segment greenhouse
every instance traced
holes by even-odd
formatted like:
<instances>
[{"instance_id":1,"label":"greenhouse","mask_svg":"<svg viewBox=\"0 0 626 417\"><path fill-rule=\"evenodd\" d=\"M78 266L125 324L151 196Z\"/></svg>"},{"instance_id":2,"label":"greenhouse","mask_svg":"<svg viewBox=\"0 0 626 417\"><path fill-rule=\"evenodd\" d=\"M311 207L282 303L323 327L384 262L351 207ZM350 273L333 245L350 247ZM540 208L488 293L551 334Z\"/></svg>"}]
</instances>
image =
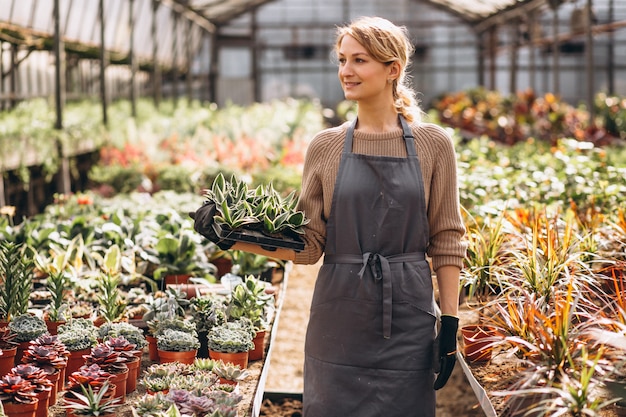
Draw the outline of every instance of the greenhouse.
<instances>
[{"instance_id":1,"label":"greenhouse","mask_svg":"<svg viewBox=\"0 0 626 417\"><path fill-rule=\"evenodd\" d=\"M30 416L297 416L366 415L405 416L421 402L415 416L433 417L421 405L431 402L436 416L626 416L626 1L607 0L0 0L0 405L0 416L12 417L28 404ZM407 400L412 382L389 389L381 372L371 393L361 390L359 375L311 365L327 354L332 366L415 373L412 354L388 368L390 352L358 330L368 313L382 341L425 321L440 335L411 343L428 350L429 377L445 375L444 386ZM409 43L408 66L400 55L374 57L397 39L341 32L351 23L373 15L394 23ZM383 90L393 111L393 127L365 123L383 118L371 88ZM397 185L416 170L422 173L415 193ZM342 351L358 344L370 359L354 360ZM414 91L421 119L415 115L401 87ZM335 278L344 273L355 281L340 285ZM420 320L402 316L407 308Z\"/></svg>"}]
</instances>

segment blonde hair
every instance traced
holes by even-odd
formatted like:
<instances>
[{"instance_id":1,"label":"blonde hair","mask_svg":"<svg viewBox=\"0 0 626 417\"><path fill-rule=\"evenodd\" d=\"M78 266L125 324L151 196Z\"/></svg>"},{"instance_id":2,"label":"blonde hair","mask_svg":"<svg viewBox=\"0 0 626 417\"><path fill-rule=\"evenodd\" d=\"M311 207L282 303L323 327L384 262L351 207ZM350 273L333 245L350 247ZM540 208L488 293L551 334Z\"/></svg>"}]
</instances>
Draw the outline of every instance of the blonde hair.
<instances>
[{"instance_id":1,"label":"blonde hair","mask_svg":"<svg viewBox=\"0 0 626 417\"><path fill-rule=\"evenodd\" d=\"M360 17L346 26L338 27L335 48L335 53L339 49L342 39L347 35L351 36L361 44L372 58L382 63L398 62L400 66L400 75L393 82L393 91L394 105L398 113L402 114L408 122L421 120L422 111L415 93L410 84L410 80L406 70L410 64L410 60L415 48L409 39L407 28L403 26L398 26L383 18L377 17Z\"/></svg>"}]
</instances>

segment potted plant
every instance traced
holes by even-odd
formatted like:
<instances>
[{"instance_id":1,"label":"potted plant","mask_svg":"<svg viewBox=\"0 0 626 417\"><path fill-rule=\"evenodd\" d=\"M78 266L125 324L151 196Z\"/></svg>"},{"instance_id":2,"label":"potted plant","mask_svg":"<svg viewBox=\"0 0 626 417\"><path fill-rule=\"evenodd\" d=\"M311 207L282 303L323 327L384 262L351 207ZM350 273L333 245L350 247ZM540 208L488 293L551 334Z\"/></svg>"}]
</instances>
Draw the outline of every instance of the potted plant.
<instances>
[{"instance_id":1,"label":"potted plant","mask_svg":"<svg viewBox=\"0 0 626 417\"><path fill-rule=\"evenodd\" d=\"M108 273L101 273L97 279L97 300L99 305L98 314L99 318L105 322L119 322L124 316L127 305L124 298L121 294L119 287L121 280L119 276Z\"/></svg>"},{"instance_id":2,"label":"potted plant","mask_svg":"<svg viewBox=\"0 0 626 417\"><path fill-rule=\"evenodd\" d=\"M27 348L30 342L48 331L45 321L41 318L29 313L26 313L13 317L8 326L11 331L16 335L15 340L19 344L16 354L15 362L20 364L23 353Z\"/></svg>"},{"instance_id":3,"label":"potted plant","mask_svg":"<svg viewBox=\"0 0 626 417\"><path fill-rule=\"evenodd\" d=\"M154 391L156 394L148 394L144 395L137 400L134 405L134 410L137 415L143 417L154 417L163 412L169 409L172 403L163 393Z\"/></svg>"},{"instance_id":4,"label":"potted plant","mask_svg":"<svg viewBox=\"0 0 626 417\"><path fill-rule=\"evenodd\" d=\"M36 366L28 364L20 364L12 369L10 374L17 375L30 382L33 386L35 395L38 399L37 406L36 417L46 417L48 414L48 407L50 403L51 394L53 383L47 378L47 374L40 368Z\"/></svg>"},{"instance_id":5,"label":"potted plant","mask_svg":"<svg viewBox=\"0 0 626 417\"><path fill-rule=\"evenodd\" d=\"M133 324L125 322L116 322L112 323L106 323L98 329L99 338L105 341L110 338L123 337L131 344L135 345L136 350L140 352L147 346L147 342L143 330Z\"/></svg>"},{"instance_id":6,"label":"potted plant","mask_svg":"<svg viewBox=\"0 0 626 417\"><path fill-rule=\"evenodd\" d=\"M239 322L227 322L221 325L214 326L208 333L208 341L209 355L211 359L220 360L240 365L242 369L247 369L249 350L254 349L253 337L249 328L244 328Z\"/></svg>"},{"instance_id":7,"label":"potted plant","mask_svg":"<svg viewBox=\"0 0 626 417\"><path fill-rule=\"evenodd\" d=\"M208 332L213 326L226 322L226 306L222 298L210 296L193 297L190 301L190 314L196 326L196 329L200 343L200 347L198 353L198 358L208 358L208 349L207 340Z\"/></svg>"},{"instance_id":8,"label":"potted plant","mask_svg":"<svg viewBox=\"0 0 626 417\"><path fill-rule=\"evenodd\" d=\"M90 349L90 353L84 356L85 362L85 366L98 365L103 371L111 373L113 376L110 381L116 388L115 398L121 398L121 402L124 402L126 397L126 388L129 371L127 364L129 356L123 355L120 351L116 351L109 343L99 343Z\"/></svg>"},{"instance_id":9,"label":"potted plant","mask_svg":"<svg viewBox=\"0 0 626 417\"><path fill-rule=\"evenodd\" d=\"M66 369L66 375L68 376L73 372L79 369L85 362L84 356L90 353L91 348L97 344L97 328L92 321L84 318L72 318L65 324L58 327L58 338L66 347L70 354L68 358L68 363Z\"/></svg>"},{"instance_id":10,"label":"potted plant","mask_svg":"<svg viewBox=\"0 0 626 417\"><path fill-rule=\"evenodd\" d=\"M128 374L126 386L126 394L133 392L136 388L139 371L139 367L141 362L138 353L142 353L137 348L135 344L130 343L123 335L118 337L111 337L106 339L104 343L112 348L117 352L126 360L126 364L128 368Z\"/></svg>"},{"instance_id":11,"label":"potted plant","mask_svg":"<svg viewBox=\"0 0 626 417\"><path fill-rule=\"evenodd\" d=\"M26 313L28 308L34 273L34 261L26 252L22 250L22 245L3 239L0 243L0 276L4 278L0 282L0 321L7 325L13 317Z\"/></svg>"},{"instance_id":12,"label":"potted plant","mask_svg":"<svg viewBox=\"0 0 626 417\"><path fill-rule=\"evenodd\" d=\"M58 326L65 323L68 317L69 311L69 305L66 301L67 292L67 288L69 285L69 279L64 271L60 271L58 272L51 272L46 279L46 288L51 295L51 299L49 304L44 312L44 318L50 334L57 334L58 330Z\"/></svg>"},{"instance_id":13,"label":"potted plant","mask_svg":"<svg viewBox=\"0 0 626 417\"><path fill-rule=\"evenodd\" d=\"M177 361L186 364L192 364L196 357L197 351L200 345L197 334L195 330L189 331L180 330L172 328L166 328L157 335L157 344L159 359L162 362L172 362Z\"/></svg>"},{"instance_id":14,"label":"potted plant","mask_svg":"<svg viewBox=\"0 0 626 417\"><path fill-rule=\"evenodd\" d=\"M106 381L99 390L95 390L91 385L81 385L81 393L74 392L74 397L65 399L64 409L68 410L67 417L78 416L113 417L118 409L121 405L120 398L113 398L107 399L107 393L109 389L110 382Z\"/></svg>"},{"instance_id":15,"label":"potted plant","mask_svg":"<svg viewBox=\"0 0 626 417\"><path fill-rule=\"evenodd\" d=\"M0 377L0 401L3 406L5 414L9 417L35 417L38 400L35 392L35 386L29 381L19 376L10 373Z\"/></svg>"},{"instance_id":16,"label":"potted plant","mask_svg":"<svg viewBox=\"0 0 626 417\"><path fill-rule=\"evenodd\" d=\"M215 365L212 370L220 379L220 383L223 383L232 385L236 385L247 377L248 373L246 369L242 369L239 365L235 365L231 363L225 363L221 361L216 361Z\"/></svg>"},{"instance_id":17,"label":"potted plant","mask_svg":"<svg viewBox=\"0 0 626 417\"><path fill-rule=\"evenodd\" d=\"M18 343L15 340L16 335L10 330L8 326L0 327L0 376L7 374L14 365L15 363L15 357L17 350Z\"/></svg>"},{"instance_id":18,"label":"potted plant","mask_svg":"<svg viewBox=\"0 0 626 417\"><path fill-rule=\"evenodd\" d=\"M108 322L115 322L120 320L123 316L125 312L127 304L118 287L122 282L120 275L121 273L121 266L122 260L121 251L118 245L114 244L107 249L105 255L100 260L100 273L97 277L97 282L96 287L98 291L97 299L99 306L99 318Z\"/></svg>"},{"instance_id":19,"label":"potted plant","mask_svg":"<svg viewBox=\"0 0 626 417\"><path fill-rule=\"evenodd\" d=\"M268 310L273 307L274 295L266 293L266 285L249 274L243 283L235 287L231 293L228 303L227 312L229 319L236 320L243 318L250 320L254 328L254 332L253 341L255 345L254 349L250 352L249 360L255 360L262 359L264 352L264 345L265 335L268 325Z\"/></svg>"},{"instance_id":20,"label":"potted plant","mask_svg":"<svg viewBox=\"0 0 626 417\"><path fill-rule=\"evenodd\" d=\"M75 396L76 393L81 394L83 387L91 387L94 391L98 391L103 388L105 383L109 381L113 376L112 374L101 369L99 365L95 364L90 366L83 366L79 369L68 376L68 381L64 395L64 399L69 399ZM110 384L109 384L106 390L107 391L106 398L112 398L115 396L115 386Z\"/></svg>"},{"instance_id":21,"label":"potted plant","mask_svg":"<svg viewBox=\"0 0 626 417\"><path fill-rule=\"evenodd\" d=\"M21 363L35 366L42 370L52 385L49 401L50 404L55 404L59 390L63 388L64 379L62 376L67 365L67 358L64 345L50 342L45 344L40 340L57 336L44 335L32 342L28 349L24 353ZM58 345L62 346L62 349L59 349Z\"/></svg>"}]
</instances>

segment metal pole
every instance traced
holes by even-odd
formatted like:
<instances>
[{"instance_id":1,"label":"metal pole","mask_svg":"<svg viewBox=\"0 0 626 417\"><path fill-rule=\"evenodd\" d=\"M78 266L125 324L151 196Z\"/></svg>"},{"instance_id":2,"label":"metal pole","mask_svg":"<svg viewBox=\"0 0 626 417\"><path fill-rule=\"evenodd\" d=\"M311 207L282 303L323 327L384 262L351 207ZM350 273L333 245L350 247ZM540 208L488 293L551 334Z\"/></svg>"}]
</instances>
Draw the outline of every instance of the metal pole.
<instances>
[{"instance_id":1,"label":"metal pole","mask_svg":"<svg viewBox=\"0 0 626 417\"><path fill-rule=\"evenodd\" d=\"M590 115L590 124L595 126L594 118L595 114L594 103L594 73L593 62L594 48L592 28L592 0L587 0L586 23L586 67L587 89L587 101L588 111Z\"/></svg>"},{"instance_id":2,"label":"metal pole","mask_svg":"<svg viewBox=\"0 0 626 417\"><path fill-rule=\"evenodd\" d=\"M178 79L179 75L178 70L178 44L179 20L179 14L173 11L174 24L172 40L172 67L171 71L172 85L172 94L174 107L176 107L178 99Z\"/></svg>"},{"instance_id":3,"label":"metal pole","mask_svg":"<svg viewBox=\"0 0 626 417\"><path fill-rule=\"evenodd\" d=\"M108 126L107 102L106 93L106 82L105 73L106 69L105 36L105 25L104 4L104 0L99 0L100 34L100 39L101 43L100 48L100 90L102 109L103 125Z\"/></svg>"},{"instance_id":4,"label":"metal pole","mask_svg":"<svg viewBox=\"0 0 626 417\"><path fill-rule=\"evenodd\" d=\"M558 29L558 4L553 9L553 17L552 21L553 39L552 45L553 65L552 71L553 79L553 92L555 95L559 95L560 88L559 81L559 69L560 65L559 60L559 52Z\"/></svg>"},{"instance_id":5,"label":"metal pole","mask_svg":"<svg viewBox=\"0 0 626 417\"><path fill-rule=\"evenodd\" d=\"M63 128L63 90L64 92L62 74L63 73L62 66L62 41L60 31L60 6L59 4L60 0L54 0L54 48L55 70L54 76L55 80L55 106L56 118L54 127L59 130Z\"/></svg>"},{"instance_id":6,"label":"metal pole","mask_svg":"<svg viewBox=\"0 0 626 417\"><path fill-rule=\"evenodd\" d=\"M607 58L607 68L608 94L613 95L615 92L615 38L614 31L610 30L608 33ZM609 4L608 17L609 23L613 23L615 18L614 5L614 0L609 0Z\"/></svg>"},{"instance_id":7,"label":"metal pole","mask_svg":"<svg viewBox=\"0 0 626 417\"><path fill-rule=\"evenodd\" d=\"M217 29L211 34L210 51L210 59L209 76L210 98L210 103L217 103L217 86L219 63L218 35L219 29Z\"/></svg>"},{"instance_id":8,"label":"metal pole","mask_svg":"<svg viewBox=\"0 0 626 417\"><path fill-rule=\"evenodd\" d=\"M136 75L137 69L136 60L134 54L134 28L135 24L134 17L134 0L129 0L129 30L130 34L129 45L129 61L131 73L130 84L130 92L131 110L131 114L133 118L137 116L137 106Z\"/></svg>"},{"instance_id":9,"label":"metal pole","mask_svg":"<svg viewBox=\"0 0 626 417\"><path fill-rule=\"evenodd\" d=\"M509 86L511 94L515 94L517 90L517 82L518 60L519 36L519 32L518 27L520 21L514 20L511 26L511 35L510 66L511 64L510 73L510 82Z\"/></svg>"},{"instance_id":10,"label":"metal pole","mask_svg":"<svg viewBox=\"0 0 626 417\"><path fill-rule=\"evenodd\" d=\"M157 28L157 14L159 6L159 1L153 0L151 34L153 45L152 55L153 67L153 99L155 107L158 108L161 100L161 68L158 59L158 48L157 39L158 35Z\"/></svg>"},{"instance_id":11,"label":"metal pole","mask_svg":"<svg viewBox=\"0 0 626 417\"><path fill-rule=\"evenodd\" d=\"M185 80L186 92L189 104L193 101L192 70L193 53L192 48L192 28L193 22L188 19L186 27L186 67L187 67Z\"/></svg>"},{"instance_id":12,"label":"metal pole","mask_svg":"<svg viewBox=\"0 0 626 417\"><path fill-rule=\"evenodd\" d=\"M478 47L477 52L477 74L478 78L477 81L479 86L485 86L485 31L476 34Z\"/></svg>"}]
</instances>

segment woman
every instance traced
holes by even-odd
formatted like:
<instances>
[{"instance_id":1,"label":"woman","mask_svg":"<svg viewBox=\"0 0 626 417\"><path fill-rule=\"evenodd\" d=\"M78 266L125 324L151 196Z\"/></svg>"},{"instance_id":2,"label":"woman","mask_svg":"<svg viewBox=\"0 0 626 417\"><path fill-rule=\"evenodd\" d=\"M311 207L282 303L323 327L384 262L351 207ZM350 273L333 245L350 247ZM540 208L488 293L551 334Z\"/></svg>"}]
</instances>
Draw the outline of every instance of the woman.
<instances>
[{"instance_id":1,"label":"woman","mask_svg":"<svg viewBox=\"0 0 626 417\"><path fill-rule=\"evenodd\" d=\"M339 79L346 98L358 104L355 121L319 132L309 146L305 162L299 206L311 220L306 228L305 249L298 253L288 250L265 252L251 245L237 243L233 248L266 254L304 264L314 264L324 254L315 288L306 338L303 403L305 417L435 416L435 390L444 386L455 364L459 276L465 251L463 236L465 231L459 208L455 153L449 136L439 126L420 122L420 110L407 80L406 71L413 50L405 28L397 26L382 18L364 17L338 29L336 47ZM434 346L438 310L434 300L429 257L436 272L440 299L441 324L438 349ZM196 214L196 229L202 233L205 225Z\"/></svg>"}]
</instances>

